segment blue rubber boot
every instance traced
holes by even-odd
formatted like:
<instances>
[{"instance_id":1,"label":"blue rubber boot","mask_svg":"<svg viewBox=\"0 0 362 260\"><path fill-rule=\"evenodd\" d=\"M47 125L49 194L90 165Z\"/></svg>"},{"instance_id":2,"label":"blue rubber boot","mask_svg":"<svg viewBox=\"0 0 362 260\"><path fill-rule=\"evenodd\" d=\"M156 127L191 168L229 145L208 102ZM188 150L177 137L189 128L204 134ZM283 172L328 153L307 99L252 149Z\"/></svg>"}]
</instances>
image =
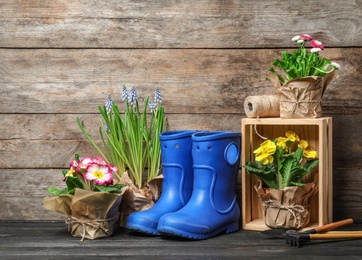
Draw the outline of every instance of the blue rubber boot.
<instances>
[{"instance_id":1,"label":"blue rubber boot","mask_svg":"<svg viewBox=\"0 0 362 260\"><path fill-rule=\"evenodd\" d=\"M192 196L186 206L176 212L167 214L161 217L159 221L158 230L162 235L168 235L193 239L207 239L220 233L228 233L236 231L239 229L240 210L236 198L236 184L239 167L240 157L241 134L232 132L201 132L196 133L192 136L193 144L193 158L194 180Z\"/></svg>"},{"instance_id":2,"label":"blue rubber boot","mask_svg":"<svg viewBox=\"0 0 362 260\"><path fill-rule=\"evenodd\" d=\"M193 188L192 148L192 142L191 135L197 131L188 130L190 131L174 131L164 132L159 135L161 146L161 153L163 173L164 177L163 181L162 192L160 198L152 208L143 211L132 213L127 220L126 228L140 232L155 235L159 235L157 229L159 218L167 213L174 212L185 206L191 196Z\"/></svg>"}]
</instances>

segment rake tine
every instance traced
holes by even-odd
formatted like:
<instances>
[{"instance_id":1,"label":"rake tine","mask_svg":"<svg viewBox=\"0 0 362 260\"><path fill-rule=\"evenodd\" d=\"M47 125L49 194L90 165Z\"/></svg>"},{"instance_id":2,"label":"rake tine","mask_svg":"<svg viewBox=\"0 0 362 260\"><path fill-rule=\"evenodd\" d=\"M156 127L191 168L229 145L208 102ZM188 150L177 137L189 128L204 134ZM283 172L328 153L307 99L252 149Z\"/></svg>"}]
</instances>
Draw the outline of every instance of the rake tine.
<instances>
[{"instance_id":1,"label":"rake tine","mask_svg":"<svg viewBox=\"0 0 362 260\"><path fill-rule=\"evenodd\" d=\"M294 230L290 230L286 235L286 240L287 244L290 244L290 246L295 247L300 247L300 242L304 240L309 240L310 238L309 234L303 233L299 233L299 232Z\"/></svg>"}]
</instances>

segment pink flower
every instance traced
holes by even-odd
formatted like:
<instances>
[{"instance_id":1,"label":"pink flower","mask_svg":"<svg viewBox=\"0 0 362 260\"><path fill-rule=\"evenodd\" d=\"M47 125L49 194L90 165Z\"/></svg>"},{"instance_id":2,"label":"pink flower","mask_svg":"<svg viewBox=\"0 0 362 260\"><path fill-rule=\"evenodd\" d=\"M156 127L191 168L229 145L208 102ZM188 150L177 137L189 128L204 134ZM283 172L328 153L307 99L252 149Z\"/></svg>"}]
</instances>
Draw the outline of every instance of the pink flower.
<instances>
[{"instance_id":1,"label":"pink flower","mask_svg":"<svg viewBox=\"0 0 362 260\"><path fill-rule=\"evenodd\" d=\"M94 161L95 162L99 165L106 166L108 166L111 170L113 172L118 172L118 168L116 167L112 164L107 163L104 159L103 157L99 156L98 155Z\"/></svg>"},{"instance_id":2,"label":"pink flower","mask_svg":"<svg viewBox=\"0 0 362 260\"><path fill-rule=\"evenodd\" d=\"M313 40L313 37L307 34L301 34L300 37L300 39L308 41Z\"/></svg>"},{"instance_id":3,"label":"pink flower","mask_svg":"<svg viewBox=\"0 0 362 260\"><path fill-rule=\"evenodd\" d=\"M109 185L113 183L113 178L111 168L105 165L100 165L96 163L92 163L87 166L86 171L84 175L84 178L88 180L93 181L97 184L100 185Z\"/></svg>"},{"instance_id":4,"label":"pink flower","mask_svg":"<svg viewBox=\"0 0 362 260\"><path fill-rule=\"evenodd\" d=\"M103 157L99 156L97 156L94 161L101 165L106 166L104 165L108 165L108 164L104 159Z\"/></svg>"},{"instance_id":5,"label":"pink flower","mask_svg":"<svg viewBox=\"0 0 362 260\"><path fill-rule=\"evenodd\" d=\"M74 172L81 173L81 169L79 163L79 161L77 161L74 159L73 159L70 164L70 168L74 170Z\"/></svg>"},{"instance_id":6,"label":"pink flower","mask_svg":"<svg viewBox=\"0 0 362 260\"><path fill-rule=\"evenodd\" d=\"M80 164L79 162L80 168L85 169L86 169L88 165L93 163L94 161L95 163L95 159L92 157L84 157L81 161L80 159Z\"/></svg>"},{"instance_id":7,"label":"pink flower","mask_svg":"<svg viewBox=\"0 0 362 260\"><path fill-rule=\"evenodd\" d=\"M315 48L320 48L322 50L324 49L324 45L322 44L323 43L317 40L311 40L310 42L310 46L311 46Z\"/></svg>"},{"instance_id":8,"label":"pink flower","mask_svg":"<svg viewBox=\"0 0 362 260\"><path fill-rule=\"evenodd\" d=\"M117 173L118 172L118 168L112 164L109 164L110 169L111 167L112 172Z\"/></svg>"}]
</instances>

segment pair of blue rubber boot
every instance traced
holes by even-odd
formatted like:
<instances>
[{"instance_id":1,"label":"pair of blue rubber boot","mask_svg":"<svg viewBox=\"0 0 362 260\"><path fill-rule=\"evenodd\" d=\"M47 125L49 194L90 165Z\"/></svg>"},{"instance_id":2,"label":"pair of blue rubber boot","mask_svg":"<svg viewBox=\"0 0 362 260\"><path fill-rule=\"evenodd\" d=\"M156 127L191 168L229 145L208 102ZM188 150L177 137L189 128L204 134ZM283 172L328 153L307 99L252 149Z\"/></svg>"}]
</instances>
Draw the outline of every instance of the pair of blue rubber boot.
<instances>
[{"instance_id":1,"label":"pair of blue rubber boot","mask_svg":"<svg viewBox=\"0 0 362 260\"><path fill-rule=\"evenodd\" d=\"M240 210L236 198L236 183L239 166L241 138L240 133L228 132L171 131L160 133L162 166L164 178L161 197L154 206L147 210L133 213L128 218L126 228L140 232L155 235L167 235L193 239L207 239L220 233L229 233L239 230Z\"/></svg>"}]
</instances>

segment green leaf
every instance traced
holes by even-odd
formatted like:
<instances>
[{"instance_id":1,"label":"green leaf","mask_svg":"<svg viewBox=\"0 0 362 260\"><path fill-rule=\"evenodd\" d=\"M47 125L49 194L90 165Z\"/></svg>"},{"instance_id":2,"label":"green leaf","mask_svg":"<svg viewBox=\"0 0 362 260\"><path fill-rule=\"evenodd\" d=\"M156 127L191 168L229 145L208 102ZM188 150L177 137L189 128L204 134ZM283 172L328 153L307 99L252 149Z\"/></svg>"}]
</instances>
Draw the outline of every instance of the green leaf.
<instances>
[{"instance_id":1,"label":"green leaf","mask_svg":"<svg viewBox=\"0 0 362 260\"><path fill-rule=\"evenodd\" d=\"M307 173L308 173L319 164L319 160L317 159L313 159L315 160L308 160L304 165L305 170L306 168Z\"/></svg>"},{"instance_id":2,"label":"green leaf","mask_svg":"<svg viewBox=\"0 0 362 260\"><path fill-rule=\"evenodd\" d=\"M121 193L121 189L126 186L123 184L116 184L118 185L110 186L105 186L95 185L95 190L102 191L100 192L115 193Z\"/></svg>"},{"instance_id":3,"label":"green leaf","mask_svg":"<svg viewBox=\"0 0 362 260\"><path fill-rule=\"evenodd\" d=\"M67 188L70 190L74 190L72 189L78 188L82 189L84 188L82 183L78 178L69 176L66 178L66 182Z\"/></svg>"},{"instance_id":4,"label":"green leaf","mask_svg":"<svg viewBox=\"0 0 362 260\"><path fill-rule=\"evenodd\" d=\"M291 182L291 186L304 186L304 183L300 182Z\"/></svg>"},{"instance_id":5,"label":"green leaf","mask_svg":"<svg viewBox=\"0 0 362 260\"><path fill-rule=\"evenodd\" d=\"M280 173L282 177L282 186L279 185L279 189L281 189L285 187L290 186L290 182L292 178L292 171L294 158L292 157L285 157L284 161L280 170Z\"/></svg>"},{"instance_id":6,"label":"green leaf","mask_svg":"<svg viewBox=\"0 0 362 260\"><path fill-rule=\"evenodd\" d=\"M303 154L303 150L301 148L297 148L297 149L293 155L293 156L298 164L299 164L299 163L302 158Z\"/></svg>"},{"instance_id":7,"label":"green leaf","mask_svg":"<svg viewBox=\"0 0 362 260\"><path fill-rule=\"evenodd\" d=\"M275 188L275 190L278 186L276 182L275 175L275 171L273 165L261 166L264 168L259 168L254 165L250 162L248 162L244 167L246 170L248 174L253 174L257 176L265 185L271 188Z\"/></svg>"},{"instance_id":8,"label":"green leaf","mask_svg":"<svg viewBox=\"0 0 362 260\"><path fill-rule=\"evenodd\" d=\"M72 191L67 188L66 188L62 190L58 189L59 188L53 187L52 186L48 188L48 193L53 196L57 196L61 195L68 194L74 194L74 190L73 189L73 193L72 192Z\"/></svg>"}]
</instances>

